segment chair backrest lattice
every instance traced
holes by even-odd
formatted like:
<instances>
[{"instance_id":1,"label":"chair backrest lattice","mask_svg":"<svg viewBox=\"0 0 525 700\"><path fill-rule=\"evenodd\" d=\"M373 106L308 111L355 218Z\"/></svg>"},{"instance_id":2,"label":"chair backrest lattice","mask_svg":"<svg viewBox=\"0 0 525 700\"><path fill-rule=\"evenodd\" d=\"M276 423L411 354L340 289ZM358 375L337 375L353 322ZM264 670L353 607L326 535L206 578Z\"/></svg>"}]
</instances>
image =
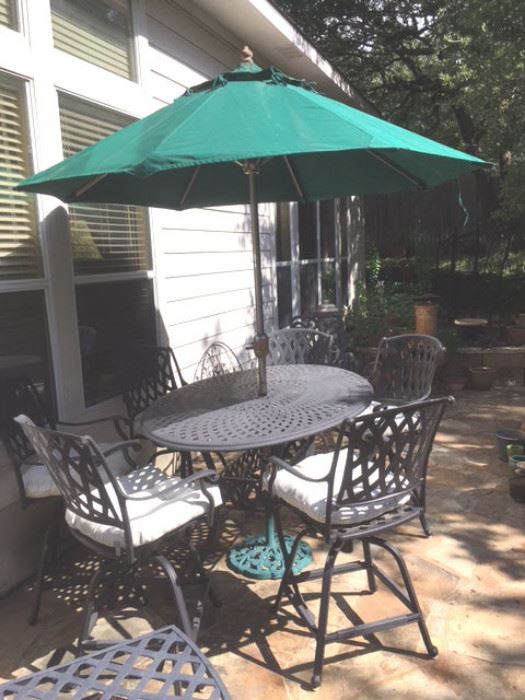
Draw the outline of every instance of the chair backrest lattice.
<instances>
[{"instance_id":1,"label":"chair backrest lattice","mask_svg":"<svg viewBox=\"0 0 525 700\"><path fill-rule=\"evenodd\" d=\"M315 329L297 328L283 328L269 335L269 346L268 365L297 364L331 364L333 338L328 334Z\"/></svg>"},{"instance_id":2,"label":"chair backrest lattice","mask_svg":"<svg viewBox=\"0 0 525 700\"><path fill-rule=\"evenodd\" d=\"M350 369L347 365L347 355L345 352L345 328L343 320L340 316L320 317L315 316L311 317L299 316L294 316L290 324L290 328L309 329L320 331L328 334L332 336L330 365Z\"/></svg>"},{"instance_id":3,"label":"chair backrest lattice","mask_svg":"<svg viewBox=\"0 0 525 700\"><path fill-rule=\"evenodd\" d=\"M115 364L115 368L126 409L129 417L133 419L145 410L150 404L174 390L185 383L174 354L171 348L142 346L130 349L123 357L119 357ZM177 379L174 372L174 367L177 372Z\"/></svg>"},{"instance_id":4,"label":"chair backrest lattice","mask_svg":"<svg viewBox=\"0 0 525 700\"><path fill-rule=\"evenodd\" d=\"M194 379L198 381L213 377L222 375L237 371L241 371L242 367L239 360L234 352L229 346L222 342L216 341L206 349L198 363Z\"/></svg>"},{"instance_id":5,"label":"chair backrest lattice","mask_svg":"<svg viewBox=\"0 0 525 700\"><path fill-rule=\"evenodd\" d=\"M129 523L124 498L120 496L115 478L108 467L103 455L95 442L88 436L75 435L37 426L27 416L21 415L15 419L20 424L38 456L47 467L64 500L66 508L76 515L97 524L115 527L124 530L128 551L132 551ZM112 499L108 492L108 484L112 484Z\"/></svg>"},{"instance_id":6,"label":"chair backrest lattice","mask_svg":"<svg viewBox=\"0 0 525 700\"><path fill-rule=\"evenodd\" d=\"M328 478L328 503L332 504L327 510L327 526L329 531L333 515L347 508L358 508L369 507L373 518L374 506L388 501L394 508L401 498L420 489L426 478L428 462L434 438L446 405L454 400L450 397L442 397L369 413L344 423L339 430L337 444ZM335 469L342 449L347 449L343 475Z\"/></svg>"},{"instance_id":7,"label":"chair backrest lattice","mask_svg":"<svg viewBox=\"0 0 525 700\"><path fill-rule=\"evenodd\" d=\"M30 379L24 376L5 378L0 385L0 428L2 440L14 469L20 494L22 500L26 499L21 470L23 464L35 456L35 451L32 444L19 424L13 418L21 413L28 416L36 425L55 428L55 421L43 398L37 388Z\"/></svg>"},{"instance_id":8,"label":"chair backrest lattice","mask_svg":"<svg viewBox=\"0 0 525 700\"><path fill-rule=\"evenodd\" d=\"M383 338L380 342L370 380L374 388L374 398L385 401L389 399L400 401L409 401L422 400L430 396L435 373L444 353L444 347L438 339L431 336L411 334Z\"/></svg>"}]
</instances>

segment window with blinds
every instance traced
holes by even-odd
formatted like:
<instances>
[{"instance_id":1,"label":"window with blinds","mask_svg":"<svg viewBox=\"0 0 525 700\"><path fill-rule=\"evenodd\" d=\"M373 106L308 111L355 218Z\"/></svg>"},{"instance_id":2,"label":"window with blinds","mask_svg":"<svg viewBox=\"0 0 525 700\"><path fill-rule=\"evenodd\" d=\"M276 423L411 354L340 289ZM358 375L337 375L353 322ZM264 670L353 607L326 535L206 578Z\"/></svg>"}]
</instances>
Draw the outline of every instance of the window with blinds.
<instances>
[{"instance_id":1,"label":"window with blinds","mask_svg":"<svg viewBox=\"0 0 525 700\"><path fill-rule=\"evenodd\" d=\"M15 0L0 0L0 25L5 25L12 29L17 29L17 22Z\"/></svg>"},{"instance_id":2,"label":"window with blinds","mask_svg":"<svg viewBox=\"0 0 525 700\"><path fill-rule=\"evenodd\" d=\"M30 174L30 160L24 83L0 72L0 280L32 278L42 276L41 259L37 232L34 202L34 195L16 191L12 188Z\"/></svg>"},{"instance_id":3,"label":"window with blinds","mask_svg":"<svg viewBox=\"0 0 525 700\"><path fill-rule=\"evenodd\" d=\"M130 5L129 0L51 0L53 37L55 47L68 53L127 79L134 79Z\"/></svg>"},{"instance_id":4,"label":"window with blinds","mask_svg":"<svg viewBox=\"0 0 525 700\"><path fill-rule=\"evenodd\" d=\"M85 204L69 206L69 216L75 274L87 274L129 272L149 269L151 265L148 227L144 208L114 204ZM59 99L61 127L64 157L69 156L105 137L130 123L130 118L60 94Z\"/></svg>"}]
</instances>

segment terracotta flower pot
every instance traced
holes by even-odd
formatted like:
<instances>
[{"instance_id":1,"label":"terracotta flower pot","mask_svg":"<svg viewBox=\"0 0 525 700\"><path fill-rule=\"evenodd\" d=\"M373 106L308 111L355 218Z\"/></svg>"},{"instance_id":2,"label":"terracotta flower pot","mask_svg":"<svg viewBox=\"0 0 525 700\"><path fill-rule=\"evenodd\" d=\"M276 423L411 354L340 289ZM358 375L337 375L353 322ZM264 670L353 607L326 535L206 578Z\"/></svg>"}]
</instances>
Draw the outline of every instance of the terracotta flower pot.
<instances>
[{"instance_id":1,"label":"terracotta flower pot","mask_svg":"<svg viewBox=\"0 0 525 700\"><path fill-rule=\"evenodd\" d=\"M437 336L439 306L436 304L414 304L416 328L416 333L434 336Z\"/></svg>"}]
</instances>

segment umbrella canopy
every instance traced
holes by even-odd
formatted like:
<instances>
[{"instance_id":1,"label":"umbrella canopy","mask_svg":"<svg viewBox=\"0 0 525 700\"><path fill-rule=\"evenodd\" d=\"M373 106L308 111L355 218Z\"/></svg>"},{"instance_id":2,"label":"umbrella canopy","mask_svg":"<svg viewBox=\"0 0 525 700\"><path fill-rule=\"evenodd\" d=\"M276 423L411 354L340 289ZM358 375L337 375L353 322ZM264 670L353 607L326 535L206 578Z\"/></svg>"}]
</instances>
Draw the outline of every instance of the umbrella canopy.
<instances>
[{"instance_id":1,"label":"umbrella canopy","mask_svg":"<svg viewBox=\"0 0 525 700\"><path fill-rule=\"evenodd\" d=\"M321 95L309 83L286 76L276 68L261 69L251 61L251 51L246 48L240 67L189 90L171 104L21 183L17 188L53 195L66 202L107 202L179 209L207 206L251 203L256 301L256 337L254 346L259 362L259 391L266 394L265 361L268 350L263 321L261 272L257 202L307 201L365 194L430 188L446 180L488 165L484 161L445 146Z\"/></svg>"},{"instance_id":2,"label":"umbrella canopy","mask_svg":"<svg viewBox=\"0 0 525 700\"><path fill-rule=\"evenodd\" d=\"M245 203L249 201L247 184L237 161L269 159L259 171L257 181L258 202L268 202L328 199L345 196L430 188L446 180L486 165L484 161L440 144L319 94L308 83L290 78L275 68L262 69L248 61L238 68L190 90L169 105L23 182L19 189L51 194L66 202L110 202L180 209L195 207Z\"/></svg>"}]
</instances>

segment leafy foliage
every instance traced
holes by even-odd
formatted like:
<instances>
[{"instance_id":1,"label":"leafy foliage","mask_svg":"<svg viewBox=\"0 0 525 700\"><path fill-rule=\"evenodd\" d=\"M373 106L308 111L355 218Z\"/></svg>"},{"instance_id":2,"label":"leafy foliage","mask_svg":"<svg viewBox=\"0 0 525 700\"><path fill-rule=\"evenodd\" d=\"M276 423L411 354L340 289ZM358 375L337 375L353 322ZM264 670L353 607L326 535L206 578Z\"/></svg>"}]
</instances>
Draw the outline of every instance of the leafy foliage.
<instances>
[{"instance_id":1,"label":"leafy foliage","mask_svg":"<svg viewBox=\"0 0 525 700\"><path fill-rule=\"evenodd\" d=\"M412 294L399 291L396 285L386 286L380 283L375 287L367 288L363 285L357 285L357 300L356 309L348 318L347 322L349 347L352 349L358 347L365 347L375 345L384 336L394 335L411 329L414 324L414 299Z\"/></svg>"},{"instance_id":2,"label":"leafy foliage","mask_svg":"<svg viewBox=\"0 0 525 700\"><path fill-rule=\"evenodd\" d=\"M520 195L525 186L525 34L525 3L514 0L277 0L279 4L351 82L376 105L381 114L403 126L481 156L498 164L502 176L509 175L504 185L501 203L508 221L525 217L525 198Z\"/></svg>"}]
</instances>

